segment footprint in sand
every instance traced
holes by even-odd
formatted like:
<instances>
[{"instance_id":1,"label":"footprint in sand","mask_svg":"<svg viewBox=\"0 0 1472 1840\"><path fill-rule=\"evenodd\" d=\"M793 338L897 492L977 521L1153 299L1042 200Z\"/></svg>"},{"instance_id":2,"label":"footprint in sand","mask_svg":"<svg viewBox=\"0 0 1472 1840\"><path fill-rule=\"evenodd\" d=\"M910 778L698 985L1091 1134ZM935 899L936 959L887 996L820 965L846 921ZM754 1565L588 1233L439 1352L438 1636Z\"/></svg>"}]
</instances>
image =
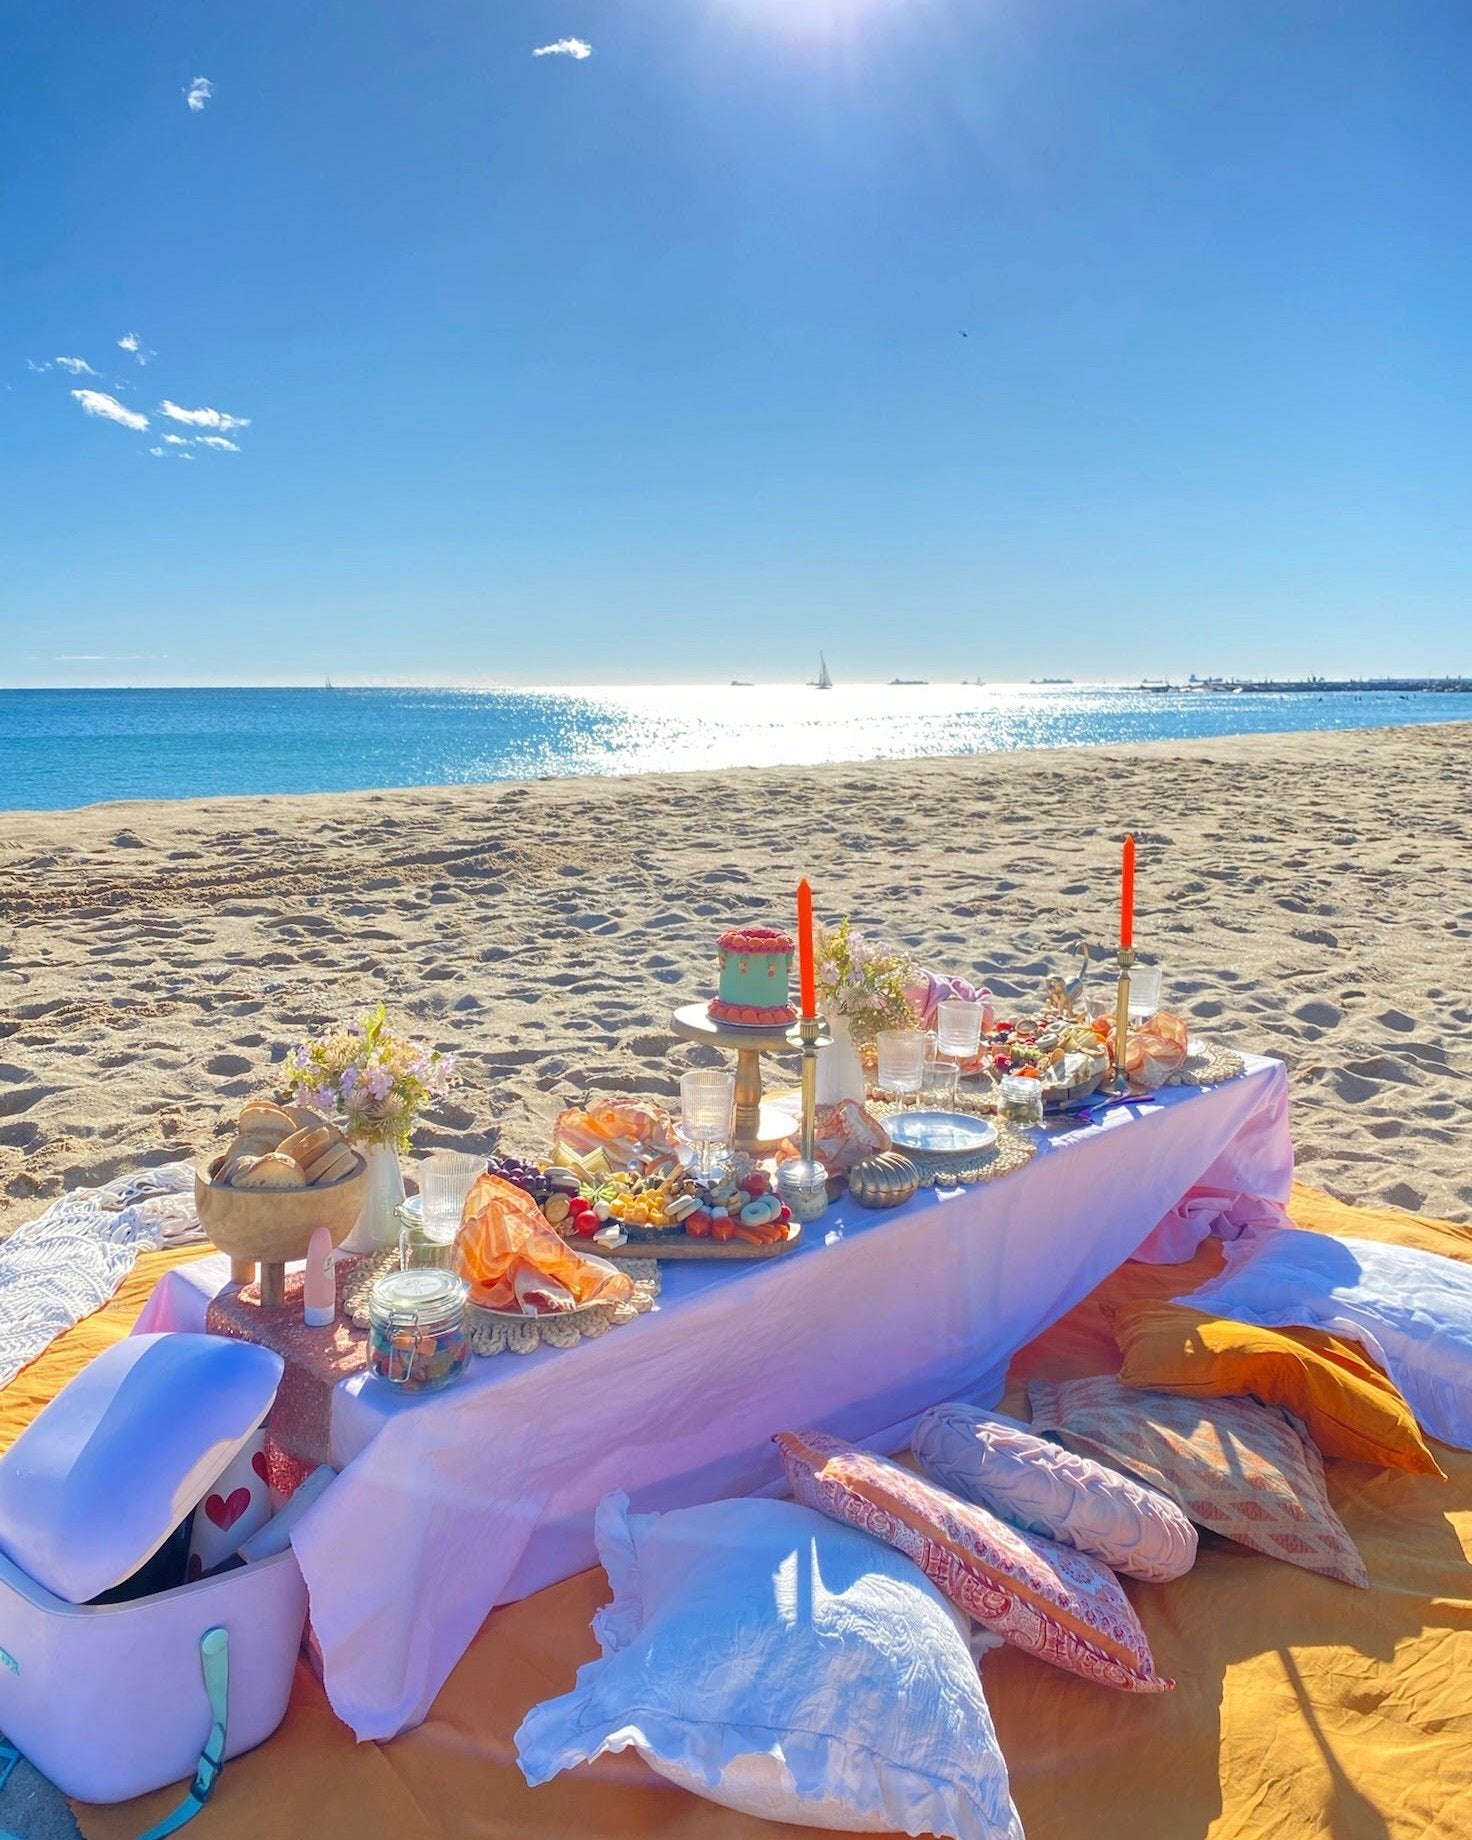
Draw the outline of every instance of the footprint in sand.
<instances>
[{"instance_id":1,"label":"footprint in sand","mask_svg":"<svg viewBox=\"0 0 1472 1840\"><path fill-rule=\"evenodd\" d=\"M1382 1026L1400 1033L1413 1033L1418 1025L1414 1018L1395 1008L1389 1008L1379 1013L1376 1019Z\"/></svg>"},{"instance_id":2,"label":"footprint in sand","mask_svg":"<svg viewBox=\"0 0 1472 1840\"><path fill-rule=\"evenodd\" d=\"M27 1086L12 1086L0 1092L0 1117L14 1117L29 1111L42 1100L60 1089L36 1084Z\"/></svg>"},{"instance_id":3,"label":"footprint in sand","mask_svg":"<svg viewBox=\"0 0 1472 1840\"><path fill-rule=\"evenodd\" d=\"M248 1057L236 1054L222 1053L214 1056L205 1063L204 1071L212 1076L225 1077L240 1075L250 1071L252 1064Z\"/></svg>"},{"instance_id":4,"label":"footprint in sand","mask_svg":"<svg viewBox=\"0 0 1472 1840\"><path fill-rule=\"evenodd\" d=\"M1291 1012L1296 1020L1319 1029L1327 1029L1337 1027L1343 1020L1343 1012L1335 1004L1325 1001L1310 1001L1299 1006Z\"/></svg>"}]
</instances>

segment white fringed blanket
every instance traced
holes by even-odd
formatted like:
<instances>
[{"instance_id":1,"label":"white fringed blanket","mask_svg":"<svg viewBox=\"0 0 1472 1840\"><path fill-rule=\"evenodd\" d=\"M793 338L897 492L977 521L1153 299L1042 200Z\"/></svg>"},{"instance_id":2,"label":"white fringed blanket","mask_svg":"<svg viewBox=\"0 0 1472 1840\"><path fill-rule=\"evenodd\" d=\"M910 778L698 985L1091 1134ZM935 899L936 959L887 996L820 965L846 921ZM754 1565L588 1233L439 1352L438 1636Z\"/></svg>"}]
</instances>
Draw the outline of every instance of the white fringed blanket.
<instances>
[{"instance_id":1,"label":"white fringed blanket","mask_svg":"<svg viewBox=\"0 0 1472 1840\"><path fill-rule=\"evenodd\" d=\"M47 1348L55 1338L110 1300L142 1252L204 1240L194 1207L192 1166L173 1162L90 1189L72 1190L0 1244L0 1387Z\"/></svg>"}]
</instances>

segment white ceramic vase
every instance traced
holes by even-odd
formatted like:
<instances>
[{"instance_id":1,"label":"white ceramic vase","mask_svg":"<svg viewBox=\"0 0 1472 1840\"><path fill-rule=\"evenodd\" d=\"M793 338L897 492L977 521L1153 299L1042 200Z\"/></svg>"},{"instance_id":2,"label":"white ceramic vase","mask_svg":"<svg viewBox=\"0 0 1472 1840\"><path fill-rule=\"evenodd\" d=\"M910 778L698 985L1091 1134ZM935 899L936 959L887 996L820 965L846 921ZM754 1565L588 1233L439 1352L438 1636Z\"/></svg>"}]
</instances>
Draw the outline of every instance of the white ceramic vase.
<instances>
[{"instance_id":1,"label":"white ceramic vase","mask_svg":"<svg viewBox=\"0 0 1472 1840\"><path fill-rule=\"evenodd\" d=\"M350 1234L341 1244L341 1249L355 1253L371 1253L399 1244L401 1225L395 1211L405 1200L405 1188L397 1149L391 1144L358 1145L367 1162L367 1180L364 1204Z\"/></svg>"},{"instance_id":2,"label":"white ceramic vase","mask_svg":"<svg viewBox=\"0 0 1472 1840\"><path fill-rule=\"evenodd\" d=\"M816 1078L816 1100L819 1105L829 1106L850 1098L862 1105L865 1098L865 1078L860 1058L845 1017L836 1013L828 1013L824 1018L832 1041L818 1050Z\"/></svg>"}]
</instances>

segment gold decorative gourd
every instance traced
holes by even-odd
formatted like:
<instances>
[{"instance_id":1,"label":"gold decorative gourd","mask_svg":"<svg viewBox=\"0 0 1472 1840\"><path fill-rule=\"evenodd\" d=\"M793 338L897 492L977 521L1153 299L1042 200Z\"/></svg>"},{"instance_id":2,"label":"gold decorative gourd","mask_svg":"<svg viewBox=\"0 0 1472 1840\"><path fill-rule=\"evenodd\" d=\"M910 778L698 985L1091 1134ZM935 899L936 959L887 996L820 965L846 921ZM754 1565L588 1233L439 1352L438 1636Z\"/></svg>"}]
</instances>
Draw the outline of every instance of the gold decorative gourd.
<instances>
[{"instance_id":1,"label":"gold decorative gourd","mask_svg":"<svg viewBox=\"0 0 1472 1840\"><path fill-rule=\"evenodd\" d=\"M898 1152L887 1152L864 1159L853 1167L848 1176L849 1192L864 1207L880 1209L897 1207L908 1200L917 1192L920 1180L917 1166Z\"/></svg>"}]
</instances>

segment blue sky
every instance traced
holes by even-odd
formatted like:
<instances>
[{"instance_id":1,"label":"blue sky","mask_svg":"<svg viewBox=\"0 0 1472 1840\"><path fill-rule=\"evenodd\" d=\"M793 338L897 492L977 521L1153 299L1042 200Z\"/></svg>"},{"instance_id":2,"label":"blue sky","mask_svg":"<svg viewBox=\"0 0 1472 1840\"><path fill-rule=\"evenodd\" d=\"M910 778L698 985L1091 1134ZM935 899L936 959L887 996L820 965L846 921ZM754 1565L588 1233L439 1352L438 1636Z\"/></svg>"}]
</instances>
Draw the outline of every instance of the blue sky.
<instances>
[{"instance_id":1,"label":"blue sky","mask_svg":"<svg viewBox=\"0 0 1472 1840\"><path fill-rule=\"evenodd\" d=\"M0 683L482 679L571 683L807 674L820 644L842 677L1472 670L1469 358L1472 12L1463 0L435 0L15 2L0 26ZM533 52L571 38L591 55Z\"/></svg>"}]
</instances>

